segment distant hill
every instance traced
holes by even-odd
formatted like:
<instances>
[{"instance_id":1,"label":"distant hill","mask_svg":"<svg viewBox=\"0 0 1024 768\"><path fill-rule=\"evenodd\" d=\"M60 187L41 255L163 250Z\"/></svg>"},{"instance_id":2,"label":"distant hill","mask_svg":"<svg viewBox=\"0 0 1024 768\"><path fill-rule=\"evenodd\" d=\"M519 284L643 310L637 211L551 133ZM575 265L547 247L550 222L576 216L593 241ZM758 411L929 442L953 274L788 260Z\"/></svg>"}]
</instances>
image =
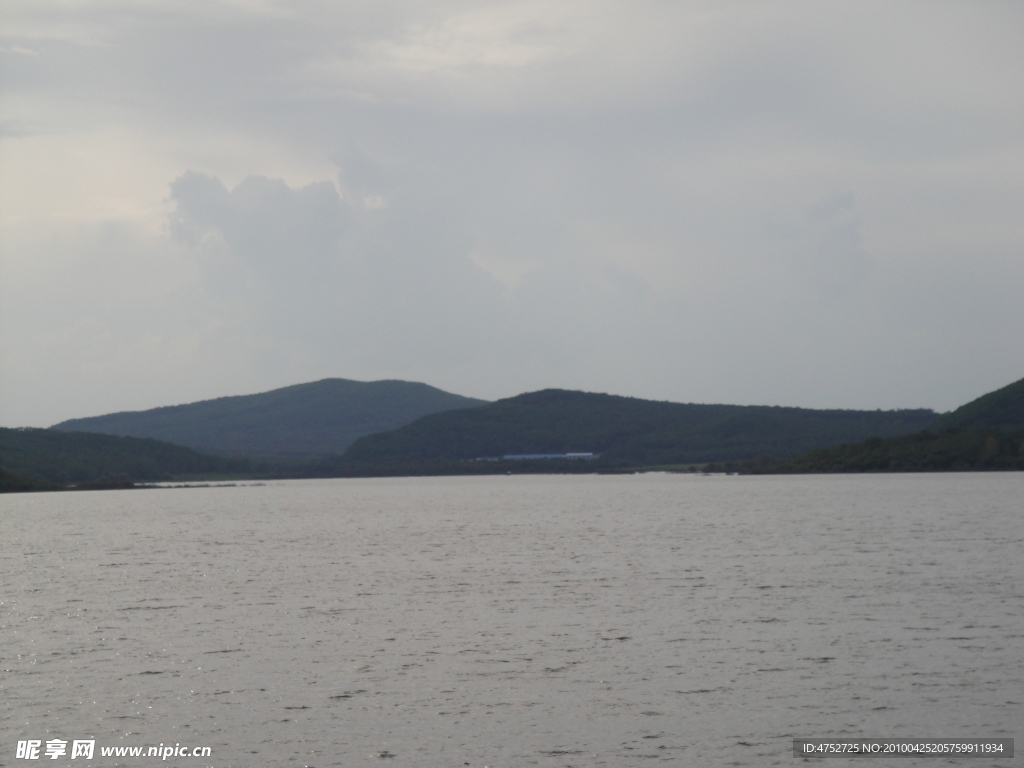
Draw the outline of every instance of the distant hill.
<instances>
[{"instance_id":1,"label":"distant hill","mask_svg":"<svg viewBox=\"0 0 1024 768\"><path fill-rule=\"evenodd\" d=\"M421 383L392 380L363 382L335 378L291 386L259 394L227 397L187 404L65 421L50 428L61 431L76 431L151 438L217 454L271 458L301 459L341 453L356 439L367 434L395 429L427 414L482 405L487 401L455 395Z\"/></svg>"},{"instance_id":2,"label":"distant hill","mask_svg":"<svg viewBox=\"0 0 1024 768\"><path fill-rule=\"evenodd\" d=\"M937 419L928 429L935 432L951 429L967 428L984 429L988 428L1005 430L1024 429L1024 378L1000 389L986 394Z\"/></svg>"},{"instance_id":3,"label":"distant hill","mask_svg":"<svg viewBox=\"0 0 1024 768\"><path fill-rule=\"evenodd\" d=\"M754 463L736 468L743 472L766 473L906 472L1024 470L1024 379L982 396L937 419L926 429L914 434L886 439L875 437L866 441L813 451L776 464Z\"/></svg>"},{"instance_id":4,"label":"distant hill","mask_svg":"<svg viewBox=\"0 0 1024 768\"><path fill-rule=\"evenodd\" d=\"M207 456L187 448L154 440L75 432L62 432L45 429L20 429L0 428L0 488L7 490L43 490L50 484L58 485L109 482L164 481L191 475L220 474L236 474L247 471L247 463L237 459Z\"/></svg>"},{"instance_id":5,"label":"distant hill","mask_svg":"<svg viewBox=\"0 0 1024 768\"><path fill-rule=\"evenodd\" d=\"M388 466L425 464L522 454L593 452L601 454L593 466L650 466L745 460L764 454L786 457L815 448L869 437L899 435L922 430L938 417L927 409L890 411L816 410L782 407L684 404L652 401L612 395L550 389L516 396L472 409L432 414L391 432L369 435L354 442L342 458L347 467L377 468L385 473Z\"/></svg>"}]
</instances>

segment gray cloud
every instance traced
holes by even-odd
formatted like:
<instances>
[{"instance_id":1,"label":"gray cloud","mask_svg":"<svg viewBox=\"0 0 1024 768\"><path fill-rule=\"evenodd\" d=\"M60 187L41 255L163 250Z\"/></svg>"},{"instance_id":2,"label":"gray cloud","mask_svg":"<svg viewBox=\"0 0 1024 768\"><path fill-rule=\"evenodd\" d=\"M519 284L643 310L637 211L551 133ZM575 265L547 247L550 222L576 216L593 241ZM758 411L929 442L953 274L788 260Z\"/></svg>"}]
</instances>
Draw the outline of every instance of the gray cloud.
<instances>
[{"instance_id":1,"label":"gray cloud","mask_svg":"<svg viewBox=\"0 0 1024 768\"><path fill-rule=\"evenodd\" d=\"M338 244L349 224L350 214L333 184L326 181L292 190L283 180L249 176L229 191L219 179L190 170L171 183L171 199L177 206L169 221L171 236L188 245L197 246L210 234L220 237L231 251L251 266L271 272L278 278L294 275L304 278L315 278L335 260Z\"/></svg>"},{"instance_id":2,"label":"gray cloud","mask_svg":"<svg viewBox=\"0 0 1024 768\"><path fill-rule=\"evenodd\" d=\"M550 385L680 400L864 407L929 406L947 408L1023 375L1021 198L1024 193L1024 48L1018 44L1024 9L1013 3L750 2L499 2L383 0L374 3L172 2L78 4L13 0L3 17L0 58L6 127L0 134L0 364L4 423L51 423L70 416L262 389L328 375L419 379L466 394L493 398Z\"/></svg>"}]
</instances>

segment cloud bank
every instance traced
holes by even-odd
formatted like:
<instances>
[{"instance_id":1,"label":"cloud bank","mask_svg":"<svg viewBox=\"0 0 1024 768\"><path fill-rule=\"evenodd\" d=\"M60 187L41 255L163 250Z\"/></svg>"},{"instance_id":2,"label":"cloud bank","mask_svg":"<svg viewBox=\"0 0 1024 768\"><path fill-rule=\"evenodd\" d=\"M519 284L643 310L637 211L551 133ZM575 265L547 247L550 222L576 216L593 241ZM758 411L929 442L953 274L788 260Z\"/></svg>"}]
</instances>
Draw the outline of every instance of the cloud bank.
<instances>
[{"instance_id":1,"label":"cloud bank","mask_svg":"<svg viewBox=\"0 0 1024 768\"><path fill-rule=\"evenodd\" d=\"M12 0L0 26L3 118L0 130L0 421L20 425L255 391L326 376L412 379L487 399L553 386L682 401L872 408L954 406L1023 375L1024 195L1024 11L1009 3L615 2L247 2L111 2L92 4Z\"/></svg>"}]
</instances>

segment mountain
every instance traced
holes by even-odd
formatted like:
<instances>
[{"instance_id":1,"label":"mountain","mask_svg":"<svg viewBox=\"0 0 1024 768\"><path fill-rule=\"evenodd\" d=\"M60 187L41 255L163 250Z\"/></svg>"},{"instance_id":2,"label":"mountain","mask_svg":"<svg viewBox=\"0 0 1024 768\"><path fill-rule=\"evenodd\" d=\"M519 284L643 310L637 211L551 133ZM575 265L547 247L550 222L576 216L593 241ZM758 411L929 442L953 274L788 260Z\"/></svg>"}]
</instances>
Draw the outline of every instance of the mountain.
<instances>
[{"instance_id":1,"label":"mountain","mask_svg":"<svg viewBox=\"0 0 1024 768\"><path fill-rule=\"evenodd\" d=\"M22 429L0 428L0 487L9 490L47 489L47 484L118 483L171 480L182 476L209 474L237 474L247 471L247 462L231 458L207 456L187 448L154 440L75 432L62 432L46 429Z\"/></svg>"},{"instance_id":2,"label":"mountain","mask_svg":"<svg viewBox=\"0 0 1024 768\"><path fill-rule=\"evenodd\" d=\"M487 402L445 392L425 384L393 380L362 382L335 378L291 386L259 394L227 397L181 405L70 420L53 426L52 430L89 432L115 435L151 438L217 454L271 458L300 459L341 453L356 439L367 434L398 428L424 415L446 410L472 408Z\"/></svg>"},{"instance_id":3,"label":"mountain","mask_svg":"<svg viewBox=\"0 0 1024 768\"><path fill-rule=\"evenodd\" d=\"M906 472L1024 470L1024 378L1005 387L982 396L937 419L926 429L914 434L886 439L875 437L859 443L852 443L810 452L776 464L760 462L736 468L741 472L765 473Z\"/></svg>"},{"instance_id":4,"label":"mountain","mask_svg":"<svg viewBox=\"0 0 1024 768\"><path fill-rule=\"evenodd\" d=\"M905 434L925 428L938 417L932 410L867 411L806 409L783 407L683 404L581 392L550 389L501 400L472 409L432 414L393 431L365 436L351 444L341 460L349 469L360 467L387 470L388 466L460 461L517 454L592 452L601 456L592 466L650 466L745 460L764 454L791 456L813 448L857 440L873 435L887 436Z\"/></svg>"},{"instance_id":5,"label":"mountain","mask_svg":"<svg viewBox=\"0 0 1024 768\"><path fill-rule=\"evenodd\" d=\"M933 432L942 431L948 429L975 428L979 429L988 428L1005 430L1024 429L1024 378L1000 389L986 394L937 419L929 428Z\"/></svg>"}]
</instances>

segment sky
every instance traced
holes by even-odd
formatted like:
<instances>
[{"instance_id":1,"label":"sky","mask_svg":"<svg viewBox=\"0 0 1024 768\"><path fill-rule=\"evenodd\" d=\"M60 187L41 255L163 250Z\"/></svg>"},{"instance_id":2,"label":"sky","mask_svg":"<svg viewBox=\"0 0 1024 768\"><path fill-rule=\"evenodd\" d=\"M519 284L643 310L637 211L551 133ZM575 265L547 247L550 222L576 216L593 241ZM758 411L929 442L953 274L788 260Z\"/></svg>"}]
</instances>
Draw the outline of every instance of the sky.
<instances>
[{"instance_id":1,"label":"sky","mask_svg":"<svg viewBox=\"0 0 1024 768\"><path fill-rule=\"evenodd\" d=\"M551 0L5 0L0 19L0 425L47 426L66 419L251 393L328 377L422 381L458 394L493 399L553 386L671 401L871 409L929 407L943 412L1024 376L1024 3L991 1Z\"/></svg>"}]
</instances>

